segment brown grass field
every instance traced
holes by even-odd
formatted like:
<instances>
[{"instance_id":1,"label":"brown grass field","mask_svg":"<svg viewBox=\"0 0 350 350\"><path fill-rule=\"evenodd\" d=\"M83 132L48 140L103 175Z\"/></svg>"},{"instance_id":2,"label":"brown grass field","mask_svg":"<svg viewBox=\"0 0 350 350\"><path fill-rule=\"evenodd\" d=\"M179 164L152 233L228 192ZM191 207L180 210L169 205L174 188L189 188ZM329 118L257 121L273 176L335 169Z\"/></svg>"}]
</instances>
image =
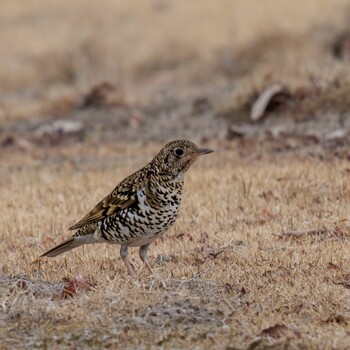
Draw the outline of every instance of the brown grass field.
<instances>
[{"instance_id":1,"label":"brown grass field","mask_svg":"<svg viewBox=\"0 0 350 350\"><path fill-rule=\"evenodd\" d=\"M348 344L350 311L349 299L350 265L348 250L350 197L349 172L347 161L320 162L291 158L243 160L236 156L235 149L216 146L216 156L199 161L188 173L181 215L172 230L152 246L151 263L168 285L165 289L142 268L136 252L130 254L140 274L134 279L128 276L120 260L117 246L88 246L52 260L36 261L37 256L67 235L66 228L78 219L120 179L142 164L139 160L123 165L86 170L78 169L67 160L56 166L27 165L21 168L2 169L1 178L3 205L1 244L2 248L1 313L1 341L5 348L111 347L130 348L224 348L233 349L263 347L345 349ZM91 289L83 287L74 297L65 299L61 292L63 277L73 279L78 273L94 285ZM287 230L296 230L318 228L318 234L296 238L280 238L276 236ZM145 150L145 162L156 148Z\"/></svg>"},{"instance_id":2,"label":"brown grass field","mask_svg":"<svg viewBox=\"0 0 350 350\"><path fill-rule=\"evenodd\" d=\"M350 167L349 60L337 58L332 49L339 35L348 29L350 6L346 0L276 1L241 0L141 1L77 1L18 0L0 2L0 48L5 52L0 61L0 228L0 349L236 349L350 349ZM166 141L186 137L200 145L215 149L215 153L199 159L186 175L185 190L180 215L174 226L150 247L150 263L166 283L166 288L143 268L136 249L130 249L131 259L138 272L137 278L129 277L119 255L119 246L96 245L80 248L53 259L37 259L41 254L70 235L67 228L80 219L122 179L151 160ZM284 102L268 109L264 119L253 124L249 119L249 107L261 89L277 81L283 83L287 90ZM75 132L48 129L57 121L79 125ZM102 97L90 93L101 83L105 83ZM238 125L245 130L242 135L229 134Z\"/></svg>"}]
</instances>

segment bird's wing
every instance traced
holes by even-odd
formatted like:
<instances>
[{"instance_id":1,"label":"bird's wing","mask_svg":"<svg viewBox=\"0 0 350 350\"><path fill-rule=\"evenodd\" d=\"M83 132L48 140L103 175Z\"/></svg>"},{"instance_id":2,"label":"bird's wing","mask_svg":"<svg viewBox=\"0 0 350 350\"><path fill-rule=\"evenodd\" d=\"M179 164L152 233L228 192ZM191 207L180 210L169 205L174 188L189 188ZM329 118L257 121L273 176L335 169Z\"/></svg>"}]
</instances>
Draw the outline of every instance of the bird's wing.
<instances>
[{"instance_id":1,"label":"bird's wing","mask_svg":"<svg viewBox=\"0 0 350 350\"><path fill-rule=\"evenodd\" d=\"M137 200L137 192L143 188L147 185L147 170L148 169L144 168L125 178L121 183L119 183L115 189L100 202L82 219L74 225L69 228L69 230L75 230L80 228L88 224L95 223L102 219L115 213L119 210L127 208L133 205Z\"/></svg>"}]
</instances>

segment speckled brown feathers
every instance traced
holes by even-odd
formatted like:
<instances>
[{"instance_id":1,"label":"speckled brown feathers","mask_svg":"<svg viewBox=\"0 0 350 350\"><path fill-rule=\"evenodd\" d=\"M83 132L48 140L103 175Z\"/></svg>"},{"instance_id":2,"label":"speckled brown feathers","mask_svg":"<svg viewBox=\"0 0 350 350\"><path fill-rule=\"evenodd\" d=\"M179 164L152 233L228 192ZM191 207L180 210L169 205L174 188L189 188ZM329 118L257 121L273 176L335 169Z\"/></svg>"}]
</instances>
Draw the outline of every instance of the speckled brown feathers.
<instances>
[{"instance_id":1,"label":"speckled brown feathers","mask_svg":"<svg viewBox=\"0 0 350 350\"><path fill-rule=\"evenodd\" d=\"M127 258L128 247L140 246L140 257L150 271L152 270L147 261L147 250L150 243L165 232L175 221L181 201L184 181L184 174L194 162L198 156L212 152L211 150L197 147L194 143L186 140L178 140L167 143L149 164L125 179L107 196L100 202L82 219L69 229L76 231L72 238L47 252L43 256L51 257L55 256L84 244L99 243L121 244L120 254L128 270L132 275L133 269Z\"/></svg>"},{"instance_id":2,"label":"speckled brown feathers","mask_svg":"<svg viewBox=\"0 0 350 350\"><path fill-rule=\"evenodd\" d=\"M100 202L82 219L74 225L69 228L69 230L75 230L81 228L89 224L95 223L104 218L113 214L119 210L127 208L133 204L136 200L137 192L147 184L148 165L129 176L125 179L108 195Z\"/></svg>"}]
</instances>

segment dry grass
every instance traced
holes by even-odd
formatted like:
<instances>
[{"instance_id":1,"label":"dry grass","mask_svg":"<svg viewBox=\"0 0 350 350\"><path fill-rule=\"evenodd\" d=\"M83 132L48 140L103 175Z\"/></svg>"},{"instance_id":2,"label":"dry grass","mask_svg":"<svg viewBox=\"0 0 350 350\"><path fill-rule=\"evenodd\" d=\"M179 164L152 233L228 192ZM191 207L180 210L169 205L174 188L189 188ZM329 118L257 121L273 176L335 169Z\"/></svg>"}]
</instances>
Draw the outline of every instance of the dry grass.
<instances>
[{"instance_id":1,"label":"dry grass","mask_svg":"<svg viewBox=\"0 0 350 350\"><path fill-rule=\"evenodd\" d=\"M1 343L3 348L59 347L182 348L211 347L232 349L255 348L304 348L345 349L348 344L350 265L348 254L350 186L348 179L348 163L343 161L319 162L310 159L280 158L272 160L267 156L249 159L238 157L234 148L215 145L216 154L198 162L188 173L181 214L173 229L151 247L151 263L167 283L166 290L143 269L134 251L131 256L140 273L136 279L129 278L118 256L118 246L88 246L52 260L34 261L38 255L68 235L66 228L78 219L119 180L146 161L159 146L155 145L144 150L144 158L133 150L129 151L129 161L125 164L124 151L113 148L100 150L101 154L114 153L115 161L98 167L90 163L78 168L68 160L52 163L3 166L1 172L1 224L2 268L0 303ZM82 290L72 298L62 300L59 295L64 277L73 278L79 273L95 285L90 291ZM294 239L281 239L275 236L284 230L313 228L320 228L321 233ZM268 329L276 324L282 327Z\"/></svg>"},{"instance_id":2,"label":"dry grass","mask_svg":"<svg viewBox=\"0 0 350 350\"><path fill-rule=\"evenodd\" d=\"M1 23L0 98L0 211L0 349L31 348L153 348L286 349L348 349L350 313L350 263L348 251L350 202L349 165L350 126L348 92L350 84L348 61L333 56L332 47L338 34L348 27L349 4L347 0L309 0L302 3L290 0L219 0L168 1L164 0L125 1L14 0L0 2ZM69 235L66 228L79 219L121 179L151 159L165 140L184 137L212 146L217 153L200 160L188 173L181 214L173 228L150 248L151 263L168 285L165 289L143 269L135 251L131 255L140 275L135 279L129 278L120 260L117 246L88 246L51 260L36 260L40 254ZM228 125L247 123L252 100L264 87L280 80L297 99L268 115L267 119L248 127L251 137L224 141ZM37 130L58 118L81 123L83 130L78 136L54 137L54 142L38 139ZM111 87L101 105L81 105L91 88L102 82ZM284 232L314 229L298 238L278 237ZM329 139L333 132L341 137Z\"/></svg>"}]
</instances>

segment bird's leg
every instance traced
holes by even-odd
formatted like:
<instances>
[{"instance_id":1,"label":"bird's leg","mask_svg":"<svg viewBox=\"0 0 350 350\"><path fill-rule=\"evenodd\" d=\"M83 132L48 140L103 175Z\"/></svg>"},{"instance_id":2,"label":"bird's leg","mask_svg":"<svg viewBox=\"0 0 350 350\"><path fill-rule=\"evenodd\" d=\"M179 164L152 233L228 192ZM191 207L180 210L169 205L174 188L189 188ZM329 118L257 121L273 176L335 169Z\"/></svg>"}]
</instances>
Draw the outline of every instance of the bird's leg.
<instances>
[{"instance_id":1,"label":"bird's leg","mask_svg":"<svg viewBox=\"0 0 350 350\"><path fill-rule=\"evenodd\" d=\"M154 274L153 270L149 264L147 260L147 258L148 248L150 244L145 244L147 245L143 245L140 247L139 254L140 258L147 268L150 273L153 274Z\"/></svg>"},{"instance_id":2,"label":"bird's leg","mask_svg":"<svg viewBox=\"0 0 350 350\"><path fill-rule=\"evenodd\" d=\"M125 264L130 275L133 276L135 275L135 272L132 266L127 257L128 257L128 249L127 245L122 244L120 250L120 255L122 259Z\"/></svg>"},{"instance_id":3,"label":"bird's leg","mask_svg":"<svg viewBox=\"0 0 350 350\"><path fill-rule=\"evenodd\" d=\"M150 244L146 244L141 246L139 252L140 259L141 259L151 274L152 275L160 281L164 289L165 288L167 287L164 281L158 274L154 272L147 260L147 258L148 248Z\"/></svg>"}]
</instances>

